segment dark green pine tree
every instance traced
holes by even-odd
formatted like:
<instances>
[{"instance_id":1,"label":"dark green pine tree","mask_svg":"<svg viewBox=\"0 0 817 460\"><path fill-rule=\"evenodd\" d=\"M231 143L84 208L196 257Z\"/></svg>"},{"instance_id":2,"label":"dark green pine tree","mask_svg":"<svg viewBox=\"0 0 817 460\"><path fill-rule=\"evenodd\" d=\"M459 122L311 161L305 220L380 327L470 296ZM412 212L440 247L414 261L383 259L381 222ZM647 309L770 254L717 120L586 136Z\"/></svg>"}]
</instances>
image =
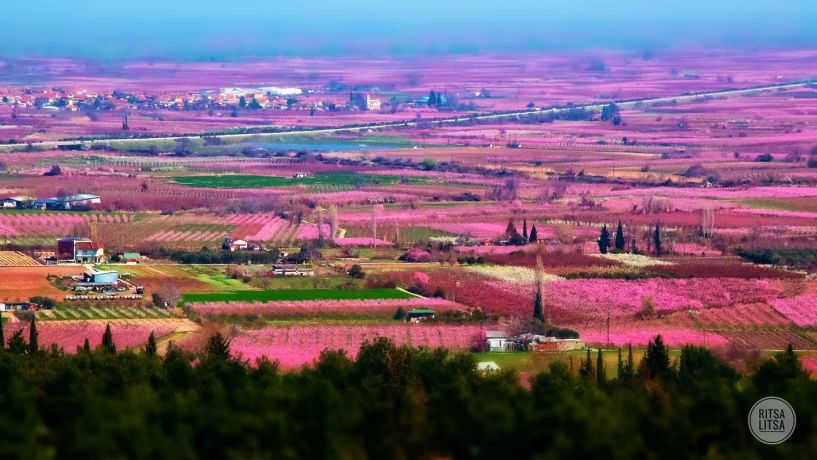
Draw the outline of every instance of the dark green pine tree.
<instances>
[{"instance_id":1,"label":"dark green pine tree","mask_svg":"<svg viewBox=\"0 0 817 460\"><path fill-rule=\"evenodd\" d=\"M622 356L622 348L618 346L617 355L617 374L619 379L621 379L624 374L625 370L624 369L624 364Z\"/></svg>"},{"instance_id":2,"label":"dark green pine tree","mask_svg":"<svg viewBox=\"0 0 817 460\"><path fill-rule=\"evenodd\" d=\"M144 351L147 356L154 357L157 355L157 345L155 337L153 332L151 332L146 343Z\"/></svg>"},{"instance_id":3,"label":"dark green pine tree","mask_svg":"<svg viewBox=\"0 0 817 460\"><path fill-rule=\"evenodd\" d=\"M654 232L654 246L655 254L659 256L662 255L662 250L661 235L660 228L659 224L656 224Z\"/></svg>"},{"instance_id":4,"label":"dark green pine tree","mask_svg":"<svg viewBox=\"0 0 817 460\"><path fill-rule=\"evenodd\" d=\"M596 371L596 382L599 386L603 385L606 381L606 373L601 348L599 348L597 352Z\"/></svg>"},{"instance_id":5,"label":"dark green pine tree","mask_svg":"<svg viewBox=\"0 0 817 460\"><path fill-rule=\"evenodd\" d=\"M225 361L230 359L230 341L219 332L217 332L209 338L204 350L205 356L208 360L221 361Z\"/></svg>"},{"instance_id":6,"label":"dark green pine tree","mask_svg":"<svg viewBox=\"0 0 817 460\"><path fill-rule=\"evenodd\" d=\"M523 221L523 230L522 234L523 238L527 243L528 240L528 234L527 221L525 218Z\"/></svg>"},{"instance_id":7,"label":"dark green pine tree","mask_svg":"<svg viewBox=\"0 0 817 460\"><path fill-rule=\"evenodd\" d=\"M19 329L11 337L8 342L8 350L13 353L21 355L25 353L28 349L28 345L27 345L23 336L23 329Z\"/></svg>"},{"instance_id":8,"label":"dark green pine tree","mask_svg":"<svg viewBox=\"0 0 817 460\"><path fill-rule=\"evenodd\" d=\"M530 234L528 239L530 243L536 243L538 239L538 232L536 227L534 223L531 229Z\"/></svg>"},{"instance_id":9,"label":"dark green pine tree","mask_svg":"<svg viewBox=\"0 0 817 460\"><path fill-rule=\"evenodd\" d=\"M661 335L657 335L655 339L649 342L642 363L642 369L646 377L652 379L668 379L671 375L670 360L668 350L664 344L663 339Z\"/></svg>"},{"instance_id":10,"label":"dark green pine tree","mask_svg":"<svg viewBox=\"0 0 817 460\"><path fill-rule=\"evenodd\" d=\"M100 347L104 352L111 353L116 353L116 348L115 344L113 340L111 328L109 323L108 323L102 337L102 341L101 342Z\"/></svg>"},{"instance_id":11,"label":"dark green pine tree","mask_svg":"<svg viewBox=\"0 0 817 460\"><path fill-rule=\"evenodd\" d=\"M621 221L619 221L618 224L615 236L614 245L616 250L622 252L624 251L626 245L624 236L623 231L623 227Z\"/></svg>"},{"instance_id":12,"label":"dark green pine tree","mask_svg":"<svg viewBox=\"0 0 817 460\"><path fill-rule=\"evenodd\" d=\"M610 246L610 234L605 224L602 228L598 242L599 249L601 254L607 254Z\"/></svg>"},{"instance_id":13,"label":"dark green pine tree","mask_svg":"<svg viewBox=\"0 0 817 460\"><path fill-rule=\"evenodd\" d=\"M86 337L84 341L83 347L83 351L87 353L89 353L91 352L91 348L90 343L88 338Z\"/></svg>"},{"instance_id":14,"label":"dark green pine tree","mask_svg":"<svg viewBox=\"0 0 817 460\"><path fill-rule=\"evenodd\" d=\"M39 349L38 342L38 333L36 323L36 317L33 317L31 323L30 322L29 341L28 347L30 353L37 353Z\"/></svg>"},{"instance_id":15,"label":"dark green pine tree","mask_svg":"<svg viewBox=\"0 0 817 460\"><path fill-rule=\"evenodd\" d=\"M434 90L432 89L429 94L428 102L428 106L436 106L437 104L437 96Z\"/></svg>"}]
</instances>

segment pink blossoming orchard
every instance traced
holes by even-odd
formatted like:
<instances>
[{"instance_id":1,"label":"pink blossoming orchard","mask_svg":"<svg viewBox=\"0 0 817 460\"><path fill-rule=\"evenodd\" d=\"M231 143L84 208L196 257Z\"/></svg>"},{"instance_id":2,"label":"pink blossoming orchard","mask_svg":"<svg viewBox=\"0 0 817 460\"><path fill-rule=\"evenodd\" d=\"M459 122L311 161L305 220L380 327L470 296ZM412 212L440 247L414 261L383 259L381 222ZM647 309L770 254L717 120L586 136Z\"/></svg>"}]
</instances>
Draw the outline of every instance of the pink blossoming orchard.
<instances>
[{"instance_id":1,"label":"pink blossoming orchard","mask_svg":"<svg viewBox=\"0 0 817 460\"><path fill-rule=\"evenodd\" d=\"M339 349L354 357L362 343L384 336L399 344L472 352L528 369L555 358L570 361L585 347L613 350L630 345L641 349L659 333L672 349L694 343L733 357L737 351L766 353L793 344L813 370L817 343L817 90L807 79L817 73L817 55L810 51L763 50L755 52L669 53L646 60L618 52L599 52L593 71L584 55L461 56L451 61L351 59L282 59L245 66L228 62L216 73L207 64L189 63L169 79L159 67L134 63L121 69L128 81L93 74L93 68L66 59L64 73L46 72L48 61L32 59L27 68L44 70L42 86L15 83L1 88L0 122L0 299L6 340L36 319L41 344L73 352L86 341L95 348L109 323L117 347L140 350L152 331L163 354L171 341L184 350L198 349L215 330L229 337L231 353L253 363L264 357L291 369L311 363L326 349ZM530 333L553 346L530 346ZM407 79L406 68L422 68L422 74ZM239 82L257 82L257 88L237 88ZM487 338L502 335L501 346ZM284 87L290 96L273 95Z\"/></svg>"}]
</instances>

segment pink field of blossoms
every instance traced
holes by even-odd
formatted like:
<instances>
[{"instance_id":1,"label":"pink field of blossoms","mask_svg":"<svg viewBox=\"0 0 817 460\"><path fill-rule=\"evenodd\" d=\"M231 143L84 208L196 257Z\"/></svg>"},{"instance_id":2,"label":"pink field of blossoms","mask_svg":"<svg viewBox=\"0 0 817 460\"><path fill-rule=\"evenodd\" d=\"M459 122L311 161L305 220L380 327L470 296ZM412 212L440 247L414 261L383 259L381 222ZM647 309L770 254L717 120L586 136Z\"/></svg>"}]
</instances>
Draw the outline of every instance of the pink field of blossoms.
<instances>
[{"instance_id":1,"label":"pink field of blossoms","mask_svg":"<svg viewBox=\"0 0 817 460\"><path fill-rule=\"evenodd\" d=\"M38 321L37 326L39 347L49 347L53 344L69 353L75 352L78 347L82 347L87 337L92 348L99 345L106 327L106 323L99 321L92 322L80 321ZM174 331L175 327L145 323L147 324L115 324L110 326L114 341L118 349L122 349L138 347L145 344L152 331L157 338ZM16 322L4 324L4 334L7 339L19 330L23 330L23 337L28 341L29 323L25 322Z\"/></svg>"},{"instance_id":2,"label":"pink field of blossoms","mask_svg":"<svg viewBox=\"0 0 817 460\"><path fill-rule=\"evenodd\" d=\"M728 341L722 336L716 333L698 330L667 327L651 327L640 329L631 327L626 329L611 329L609 339L612 345L621 347L630 344L634 346L645 346L650 341L655 339L656 335L661 335L666 345L677 347L685 345L695 345L711 347L726 345ZM585 330L580 330L581 337L586 343L598 345L607 345L607 330L599 330L595 329Z\"/></svg>"},{"instance_id":3,"label":"pink field of blossoms","mask_svg":"<svg viewBox=\"0 0 817 460\"><path fill-rule=\"evenodd\" d=\"M777 296L778 288L768 280L748 280L727 278L702 278L700 279L652 279L633 281L597 279L553 281L545 284L545 304L550 306L555 317L570 321L602 318L608 316L631 316L638 312L647 298L651 298L657 313L669 313L682 310L724 307L740 304L766 301ZM509 286L504 286L508 289L516 289Z\"/></svg>"},{"instance_id":4,"label":"pink field of blossoms","mask_svg":"<svg viewBox=\"0 0 817 460\"><path fill-rule=\"evenodd\" d=\"M466 326L444 325L434 326L401 324L399 325L364 326L321 326L267 327L256 330L244 330L232 338L231 349L234 354L252 363L262 357L279 362L282 367L289 368L298 367L313 362L324 349L342 349L350 356L354 357L363 341L371 341L379 337L389 338L399 345L408 344L414 346L436 348L441 347L453 350L466 350L479 342L484 333L480 326Z\"/></svg>"},{"instance_id":5,"label":"pink field of blossoms","mask_svg":"<svg viewBox=\"0 0 817 460\"><path fill-rule=\"evenodd\" d=\"M789 298L775 299L771 303L775 310L796 324L803 327L812 327L817 325L817 296L811 295L803 295Z\"/></svg>"},{"instance_id":6,"label":"pink field of blossoms","mask_svg":"<svg viewBox=\"0 0 817 460\"><path fill-rule=\"evenodd\" d=\"M394 244L393 242L381 239L377 239L366 237L352 237L348 238L338 238L334 239L334 243L341 247L348 246L391 246Z\"/></svg>"}]
</instances>

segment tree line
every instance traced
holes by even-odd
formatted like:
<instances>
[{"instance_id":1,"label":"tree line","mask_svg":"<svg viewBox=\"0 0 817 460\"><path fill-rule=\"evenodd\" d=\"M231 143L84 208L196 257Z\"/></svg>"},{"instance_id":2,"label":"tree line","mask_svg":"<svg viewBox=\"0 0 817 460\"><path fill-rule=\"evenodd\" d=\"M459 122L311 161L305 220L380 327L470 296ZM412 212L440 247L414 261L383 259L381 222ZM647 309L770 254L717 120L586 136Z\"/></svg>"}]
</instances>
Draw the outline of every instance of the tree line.
<instances>
[{"instance_id":1,"label":"tree line","mask_svg":"<svg viewBox=\"0 0 817 460\"><path fill-rule=\"evenodd\" d=\"M477 355L397 346L383 338L364 345L354 360L337 351L324 352L314 366L283 373L275 364L262 360L252 367L232 356L229 340L217 332L199 353L189 353L171 344L163 357L158 356L154 338L141 350L117 351L108 330L102 344L94 350L86 345L70 355L55 349L44 350L15 335L0 353L0 408L0 455L6 458L352 458L705 458L809 458L815 444L817 382L810 380L791 348L764 362L747 375L738 373L705 348L685 347L674 361L659 338L652 342L640 363L621 357L617 379L607 379L603 360L587 356L578 377L561 361L527 381L511 370L483 373L476 370ZM749 434L745 419L751 406L758 398L772 394L787 399L797 411L797 429L786 443L772 447L759 444Z\"/></svg>"}]
</instances>

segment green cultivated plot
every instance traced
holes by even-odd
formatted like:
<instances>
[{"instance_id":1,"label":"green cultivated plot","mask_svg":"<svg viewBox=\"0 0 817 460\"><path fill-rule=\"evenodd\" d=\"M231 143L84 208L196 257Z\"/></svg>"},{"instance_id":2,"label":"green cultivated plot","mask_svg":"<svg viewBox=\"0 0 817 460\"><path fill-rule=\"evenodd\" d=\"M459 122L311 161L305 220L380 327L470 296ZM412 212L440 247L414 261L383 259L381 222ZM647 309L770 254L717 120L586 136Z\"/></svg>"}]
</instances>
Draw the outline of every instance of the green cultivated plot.
<instances>
[{"instance_id":1,"label":"green cultivated plot","mask_svg":"<svg viewBox=\"0 0 817 460\"><path fill-rule=\"evenodd\" d=\"M320 173L301 178L295 178L275 176L245 175L176 176L174 181L180 184L196 187L211 188L249 188L282 187L299 185L348 187L360 185L388 185L397 183L401 177L394 175L386 175L366 174L351 172L339 172L335 173ZM423 179L409 178L410 183L420 183Z\"/></svg>"}]
</instances>

